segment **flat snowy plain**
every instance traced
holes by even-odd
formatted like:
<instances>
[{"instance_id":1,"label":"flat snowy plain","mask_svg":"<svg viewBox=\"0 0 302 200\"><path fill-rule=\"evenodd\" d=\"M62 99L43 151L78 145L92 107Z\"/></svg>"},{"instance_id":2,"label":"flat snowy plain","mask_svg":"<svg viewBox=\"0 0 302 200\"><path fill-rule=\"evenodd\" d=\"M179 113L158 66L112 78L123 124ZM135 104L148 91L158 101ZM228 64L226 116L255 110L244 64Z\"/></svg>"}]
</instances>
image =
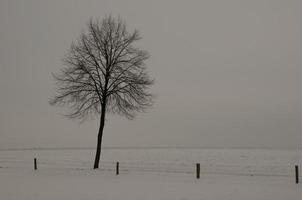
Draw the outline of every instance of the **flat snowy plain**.
<instances>
[{"instance_id":1,"label":"flat snowy plain","mask_svg":"<svg viewBox=\"0 0 302 200\"><path fill-rule=\"evenodd\" d=\"M82 200L98 199L105 200L143 200L147 199L154 200L234 200L298 200L302 199L302 184L295 184L294 166L299 165L302 169L302 150L267 150L245 149L190 149L182 148L124 149L105 149L102 153L101 168L97 170L92 170L94 150L90 149L64 150L0 150L0 199L7 200L59 200L63 199ZM201 179L195 179L195 163L201 163ZM120 174L115 176L115 164L118 160L120 164ZM38 158L38 170L33 170L33 157Z\"/></svg>"}]
</instances>

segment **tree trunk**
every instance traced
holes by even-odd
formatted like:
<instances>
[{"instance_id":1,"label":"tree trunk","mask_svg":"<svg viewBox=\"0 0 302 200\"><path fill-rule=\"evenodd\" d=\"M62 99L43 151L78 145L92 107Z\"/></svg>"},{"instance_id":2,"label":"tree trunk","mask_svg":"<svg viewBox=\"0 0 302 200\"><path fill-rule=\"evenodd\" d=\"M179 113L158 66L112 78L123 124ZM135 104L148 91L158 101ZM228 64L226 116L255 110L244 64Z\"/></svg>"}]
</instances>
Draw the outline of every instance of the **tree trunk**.
<instances>
[{"instance_id":1,"label":"tree trunk","mask_svg":"<svg viewBox=\"0 0 302 200\"><path fill-rule=\"evenodd\" d=\"M103 110L102 108L100 123L98 135L97 144L96 154L95 156L94 169L98 169L99 168L99 164L101 152L101 148L103 132L105 123L105 108ZM104 107L106 106L102 106Z\"/></svg>"}]
</instances>

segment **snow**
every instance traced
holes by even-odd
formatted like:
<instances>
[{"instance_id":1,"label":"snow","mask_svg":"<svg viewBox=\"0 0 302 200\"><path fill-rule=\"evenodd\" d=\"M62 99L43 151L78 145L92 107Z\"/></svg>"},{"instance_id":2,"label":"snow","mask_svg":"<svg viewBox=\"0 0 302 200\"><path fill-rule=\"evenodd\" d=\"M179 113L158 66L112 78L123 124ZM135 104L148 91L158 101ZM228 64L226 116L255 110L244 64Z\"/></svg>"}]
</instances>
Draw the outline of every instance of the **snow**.
<instances>
[{"instance_id":1,"label":"snow","mask_svg":"<svg viewBox=\"0 0 302 200\"><path fill-rule=\"evenodd\" d=\"M78 200L82 199L127 200L143 199L184 200L218 200L222 199L243 200L256 199L267 200L302 199L302 184L295 184L294 173L294 165L299 164L302 168L302 150L271 150L215 149L104 149L102 156L101 170L91 170L94 153L94 150L85 150L34 150L12 151L0 151L0 199L19 200L52 199L69 199ZM195 165L198 161L201 165L201 179L195 179ZM115 161L120 161L120 175L115 175ZM38 157L38 171L33 170L33 157Z\"/></svg>"}]
</instances>

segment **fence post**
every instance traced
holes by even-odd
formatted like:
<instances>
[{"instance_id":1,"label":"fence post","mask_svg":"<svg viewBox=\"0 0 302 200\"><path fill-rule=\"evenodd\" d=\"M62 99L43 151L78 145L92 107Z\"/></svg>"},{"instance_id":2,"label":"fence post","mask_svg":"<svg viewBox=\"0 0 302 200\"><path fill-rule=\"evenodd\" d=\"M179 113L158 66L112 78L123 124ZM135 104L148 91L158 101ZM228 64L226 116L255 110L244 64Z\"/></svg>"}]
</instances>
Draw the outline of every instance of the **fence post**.
<instances>
[{"instance_id":1,"label":"fence post","mask_svg":"<svg viewBox=\"0 0 302 200\"><path fill-rule=\"evenodd\" d=\"M300 183L299 182L299 172L298 165L295 165L295 174L296 184Z\"/></svg>"},{"instance_id":2,"label":"fence post","mask_svg":"<svg viewBox=\"0 0 302 200\"><path fill-rule=\"evenodd\" d=\"M117 162L116 165L116 175L119 175L119 162Z\"/></svg>"},{"instance_id":3,"label":"fence post","mask_svg":"<svg viewBox=\"0 0 302 200\"><path fill-rule=\"evenodd\" d=\"M37 160L38 159L34 158L34 170L37 170Z\"/></svg>"},{"instance_id":4,"label":"fence post","mask_svg":"<svg viewBox=\"0 0 302 200\"><path fill-rule=\"evenodd\" d=\"M200 177L200 163L196 163L196 178L199 179Z\"/></svg>"}]
</instances>

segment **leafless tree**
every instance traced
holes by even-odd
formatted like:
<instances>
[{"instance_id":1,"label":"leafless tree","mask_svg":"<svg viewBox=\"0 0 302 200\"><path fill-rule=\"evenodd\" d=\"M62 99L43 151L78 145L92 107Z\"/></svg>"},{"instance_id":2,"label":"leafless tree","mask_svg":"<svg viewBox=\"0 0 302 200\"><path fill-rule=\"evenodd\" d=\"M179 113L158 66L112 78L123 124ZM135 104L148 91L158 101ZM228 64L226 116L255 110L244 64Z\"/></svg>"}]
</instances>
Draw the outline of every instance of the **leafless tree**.
<instances>
[{"instance_id":1,"label":"leafless tree","mask_svg":"<svg viewBox=\"0 0 302 200\"><path fill-rule=\"evenodd\" d=\"M130 32L127 30L125 22L119 18L109 16L100 21L90 19L87 31L82 33L79 39L71 45L70 49L63 60L64 66L59 74L53 74L57 84L57 93L50 101L50 105L66 105L71 108L71 112L66 115L70 118L75 118L84 120L92 116L98 116L100 123L98 134L96 155L95 156L94 169L98 168L100 159L102 139L105 122L105 117L108 112L122 115L130 119L134 118L137 112L141 112L152 105L153 99L152 94L148 91L153 82L146 71L145 61L149 56L148 52L138 48L133 44L141 38L137 30Z\"/></svg>"}]
</instances>

